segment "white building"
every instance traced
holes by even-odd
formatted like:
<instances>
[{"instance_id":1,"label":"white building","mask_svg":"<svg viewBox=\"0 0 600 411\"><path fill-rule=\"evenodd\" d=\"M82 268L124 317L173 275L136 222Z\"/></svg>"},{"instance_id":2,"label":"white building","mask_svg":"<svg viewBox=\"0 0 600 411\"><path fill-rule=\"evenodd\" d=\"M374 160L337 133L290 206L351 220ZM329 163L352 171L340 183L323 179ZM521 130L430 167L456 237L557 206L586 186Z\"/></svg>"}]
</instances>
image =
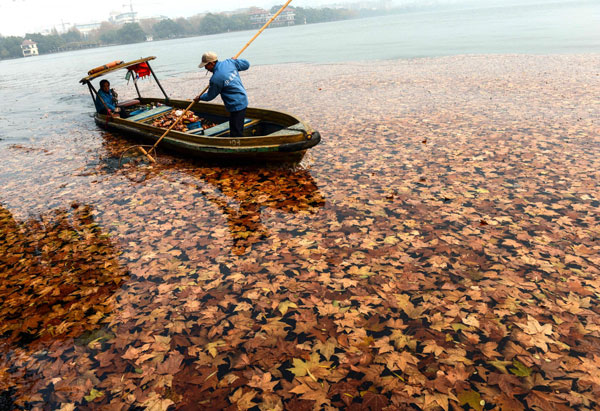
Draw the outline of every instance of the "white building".
<instances>
[{"instance_id":1,"label":"white building","mask_svg":"<svg viewBox=\"0 0 600 411\"><path fill-rule=\"evenodd\" d=\"M249 13L252 24L257 27L261 27L271 19L274 15L274 13L271 13L263 9L257 8L252 8ZM293 10L285 10L273 21L272 26L287 26L295 24L295 14Z\"/></svg>"},{"instance_id":2,"label":"white building","mask_svg":"<svg viewBox=\"0 0 600 411\"><path fill-rule=\"evenodd\" d=\"M109 20L111 23L118 24L132 23L136 22L136 20L137 12L129 11L131 12L123 12L117 13L115 12L111 13Z\"/></svg>"},{"instance_id":3,"label":"white building","mask_svg":"<svg viewBox=\"0 0 600 411\"><path fill-rule=\"evenodd\" d=\"M88 23L86 24L76 24L74 27L81 33L84 38L87 38L91 32L101 27L101 23Z\"/></svg>"},{"instance_id":4,"label":"white building","mask_svg":"<svg viewBox=\"0 0 600 411\"><path fill-rule=\"evenodd\" d=\"M39 55L37 44L31 40L27 39L22 42L21 47L23 54L24 57Z\"/></svg>"}]
</instances>

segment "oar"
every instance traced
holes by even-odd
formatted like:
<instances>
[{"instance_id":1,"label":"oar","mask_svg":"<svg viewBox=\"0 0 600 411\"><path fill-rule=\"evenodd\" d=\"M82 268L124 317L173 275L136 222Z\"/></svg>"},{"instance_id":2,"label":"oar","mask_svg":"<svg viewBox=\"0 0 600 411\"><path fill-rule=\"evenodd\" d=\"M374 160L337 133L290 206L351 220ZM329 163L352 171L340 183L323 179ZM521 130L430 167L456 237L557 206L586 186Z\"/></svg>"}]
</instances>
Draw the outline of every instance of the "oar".
<instances>
[{"instance_id":1,"label":"oar","mask_svg":"<svg viewBox=\"0 0 600 411\"><path fill-rule=\"evenodd\" d=\"M178 117L174 123L170 126L156 142L148 152L141 147L138 148L151 162L156 163L155 159L149 154L155 150L157 146L162 140L179 122L186 114L190 109L195 102L196 101L192 101L188 107L184 111L182 115ZM291 2L293 0L288 0L270 20L265 23L265 24L252 38L232 59L237 59L245 50L279 15ZM206 86L205 88L199 95L204 94L208 90L209 86Z\"/></svg>"}]
</instances>

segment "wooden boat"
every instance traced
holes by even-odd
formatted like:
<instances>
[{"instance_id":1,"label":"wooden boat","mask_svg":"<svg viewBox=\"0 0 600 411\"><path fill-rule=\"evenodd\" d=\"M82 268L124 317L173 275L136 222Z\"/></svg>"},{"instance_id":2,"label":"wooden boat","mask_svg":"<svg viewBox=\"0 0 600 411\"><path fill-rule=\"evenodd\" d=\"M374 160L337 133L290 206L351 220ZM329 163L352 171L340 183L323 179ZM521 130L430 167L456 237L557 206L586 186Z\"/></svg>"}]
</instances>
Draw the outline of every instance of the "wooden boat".
<instances>
[{"instance_id":1,"label":"wooden boat","mask_svg":"<svg viewBox=\"0 0 600 411\"><path fill-rule=\"evenodd\" d=\"M306 150L320 143L321 135L307 124L296 117L282 112L251 107L247 108L243 137L229 137L229 114L223 105L198 102L192 106L191 111L200 121L192 122L184 120L182 130L171 130L160 143L158 147L167 149L191 156L207 159L227 160L288 161L296 162L302 159ZM79 82L88 85L93 100L97 98L97 92L90 81L116 70L125 69L132 78L139 98L119 103L122 117L97 113L94 117L96 124L105 129L118 132L144 140L150 144L154 143L164 134L170 123L163 120L169 115L179 115L191 104L191 100L178 100L169 98L148 62L156 58L152 56L128 62L115 62L93 69ZM151 73L165 98L141 97L137 83L138 75L150 75Z\"/></svg>"}]
</instances>

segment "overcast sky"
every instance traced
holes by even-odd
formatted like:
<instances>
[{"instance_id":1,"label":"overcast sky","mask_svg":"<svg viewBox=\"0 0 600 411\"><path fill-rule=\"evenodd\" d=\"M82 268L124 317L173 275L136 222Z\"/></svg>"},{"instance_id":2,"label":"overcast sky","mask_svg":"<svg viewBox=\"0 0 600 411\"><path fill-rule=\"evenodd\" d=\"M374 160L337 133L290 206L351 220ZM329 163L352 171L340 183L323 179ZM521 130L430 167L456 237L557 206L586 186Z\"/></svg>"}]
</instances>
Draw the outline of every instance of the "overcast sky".
<instances>
[{"instance_id":1,"label":"overcast sky","mask_svg":"<svg viewBox=\"0 0 600 411\"><path fill-rule=\"evenodd\" d=\"M38 32L55 27L60 31L63 23L67 24L81 24L108 20L111 11L128 11L130 4L130 0L104 0L100 1L78 0L0 0L0 35L6 36L11 35L21 36L28 32ZM233 10L253 5L266 8L279 4L285 4L283 0L180 0L132 0L133 10L137 12L140 18L162 15L170 17L187 17L207 11L215 12ZM290 5L304 7L315 7L336 2L336 0L293 0Z\"/></svg>"}]
</instances>

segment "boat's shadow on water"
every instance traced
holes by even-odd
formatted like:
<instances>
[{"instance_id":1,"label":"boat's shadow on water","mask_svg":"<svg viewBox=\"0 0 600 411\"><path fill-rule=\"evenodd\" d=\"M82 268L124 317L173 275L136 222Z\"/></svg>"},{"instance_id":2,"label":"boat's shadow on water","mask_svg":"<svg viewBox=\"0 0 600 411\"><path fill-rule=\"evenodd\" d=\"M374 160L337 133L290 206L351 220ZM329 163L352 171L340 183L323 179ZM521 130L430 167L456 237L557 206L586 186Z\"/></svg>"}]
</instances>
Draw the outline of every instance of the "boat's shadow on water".
<instances>
[{"instance_id":1,"label":"boat's shadow on water","mask_svg":"<svg viewBox=\"0 0 600 411\"><path fill-rule=\"evenodd\" d=\"M204 184L201 192L203 196L221 211L226 218L231 237L233 241L232 252L239 255L247 252L249 248L271 237L269 225L263 216L262 210L267 209L271 211L283 212L287 215L302 213L312 214L325 205L325 201L316 183L308 170L299 168L257 168L253 169L245 169L241 174L231 169L214 170L196 177L201 178L203 183L207 183L209 188Z\"/></svg>"},{"instance_id":2,"label":"boat's shadow on water","mask_svg":"<svg viewBox=\"0 0 600 411\"><path fill-rule=\"evenodd\" d=\"M151 164L141 156L131 157L122 162L120 156L123 147L119 141L116 148L113 139L105 139L108 155L101 157L95 167L100 174L113 174L127 178L133 184L149 184L163 180L184 185L184 190L199 194L218 209L225 217L232 241L232 252L238 255L246 253L252 245L260 243L270 237L271 233L263 215L265 209L290 215L301 213L312 214L325 205L325 200L309 170L300 163L263 164L201 160L177 157L159 152L157 164Z\"/></svg>"}]
</instances>

